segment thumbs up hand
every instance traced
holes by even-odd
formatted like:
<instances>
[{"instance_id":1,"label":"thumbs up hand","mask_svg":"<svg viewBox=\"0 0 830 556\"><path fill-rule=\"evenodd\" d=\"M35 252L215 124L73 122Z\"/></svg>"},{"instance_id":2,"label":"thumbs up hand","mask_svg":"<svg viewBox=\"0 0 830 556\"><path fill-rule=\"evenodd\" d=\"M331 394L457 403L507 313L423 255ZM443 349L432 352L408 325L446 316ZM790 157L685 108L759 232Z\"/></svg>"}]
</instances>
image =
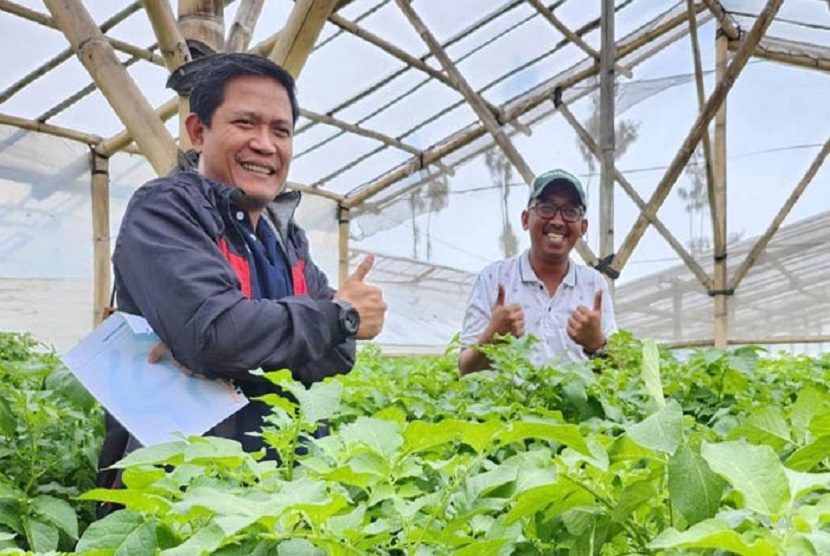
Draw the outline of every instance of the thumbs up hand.
<instances>
[{"instance_id":1,"label":"thumbs up hand","mask_svg":"<svg viewBox=\"0 0 830 556\"><path fill-rule=\"evenodd\" d=\"M519 304L505 304L505 290L504 286L500 284L498 290L496 301L492 308L492 313L489 325L482 335L479 340L480 343L493 343L495 334L503 335L510 334L517 338L523 336L525 332L525 323L523 310Z\"/></svg>"},{"instance_id":2,"label":"thumbs up hand","mask_svg":"<svg viewBox=\"0 0 830 556\"><path fill-rule=\"evenodd\" d=\"M591 353L595 352L605 345L606 339L602 331L601 323L603 290L596 290L592 309L580 304L573 312L567 321L567 333L572 340L583 347L586 352Z\"/></svg>"},{"instance_id":3,"label":"thumbs up hand","mask_svg":"<svg viewBox=\"0 0 830 556\"><path fill-rule=\"evenodd\" d=\"M360 316L360 325L356 337L360 339L372 339L381 332L385 318L385 313L387 309L387 305L383 298L381 289L364 282L365 278L371 269L374 262L374 256L369 253L351 275L347 278L334 295L334 299L339 299L347 302L357 309Z\"/></svg>"}]
</instances>

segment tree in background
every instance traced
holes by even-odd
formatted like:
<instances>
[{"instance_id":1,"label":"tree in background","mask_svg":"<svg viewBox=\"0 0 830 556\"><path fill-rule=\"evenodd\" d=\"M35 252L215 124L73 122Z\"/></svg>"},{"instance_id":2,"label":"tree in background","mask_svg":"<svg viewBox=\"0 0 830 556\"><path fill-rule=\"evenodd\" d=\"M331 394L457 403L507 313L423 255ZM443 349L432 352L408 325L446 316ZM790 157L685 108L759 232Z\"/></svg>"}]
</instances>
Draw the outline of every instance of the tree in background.
<instances>
[{"instance_id":1,"label":"tree in background","mask_svg":"<svg viewBox=\"0 0 830 556\"><path fill-rule=\"evenodd\" d=\"M615 150L614 154L615 162L621 158L632 144L638 139L639 131L639 122L631 120L617 118L615 126ZM584 126L597 145L599 145L600 127L600 117L599 92L591 96L591 112ZM586 194L588 194L592 177L599 172L599 161L588 147L577 137L576 141L581 155L588 166L589 174L586 183Z\"/></svg>"},{"instance_id":2,"label":"tree in background","mask_svg":"<svg viewBox=\"0 0 830 556\"><path fill-rule=\"evenodd\" d=\"M499 147L495 146L489 150L485 152L485 163L490 173L493 184L500 189L502 200L502 231L499 238L503 253L505 257L512 257L518 253L518 239L513 229L510 218L509 201L510 190L513 174L513 166Z\"/></svg>"},{"instance_id":3,"label":"tree in background","mask_svg":"<svg viewBox=\"0 0 830 556\"><path fill-rule=\"evenodd\" d=\"M412 245L412 257L418 260L418 247L421 240L421 234L417 219L426 209L427 213L426 240L426 259L430 260L432 253L431 230L431 221L433 213L439 213L449 205L449 181L446 175L442 173L429 179L426 183L410 191L408 195L408 201L410 206L413 244Z\"/></svg>"}]
</instances>

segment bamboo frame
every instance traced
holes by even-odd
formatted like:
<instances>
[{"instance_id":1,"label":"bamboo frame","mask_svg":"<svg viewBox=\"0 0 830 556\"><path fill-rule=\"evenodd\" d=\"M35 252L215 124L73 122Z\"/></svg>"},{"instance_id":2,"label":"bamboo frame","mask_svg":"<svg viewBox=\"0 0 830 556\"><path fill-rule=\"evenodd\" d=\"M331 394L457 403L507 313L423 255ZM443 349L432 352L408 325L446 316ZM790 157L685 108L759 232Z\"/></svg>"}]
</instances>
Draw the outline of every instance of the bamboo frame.
<instances>
[{"instance_id":1,"label":"bamboo frame","mask_svg":"<svg viewBox=\"0 0 830 556\"><path fill-rule=\"evenodd\" d=\"M705 289L710 289L713 281L697 262L655 214L651 223L684 262ZM584 144L599 161L603 152L587 131L573 114L565 102L556 105L558 111L572 127ZM645 208L645 202L632 185L618 169L614 168L614 177L628 196L641 211Z\"/></svg>"},{"instance_id":2,"label":"bamboo frame","mask_svg":"<svg viewBox=\"0 0 830 556\"><path fill-rule=\"evenodd\" d=\"M714 252L713 286L716 293L714 297L714 346L720 348L725 348L728 343L730 308L725 290L727 283L727 188L727 107L725 99L715 115L715 144L713 178L714 185L710 200L710 209L713 215L713 234L715 239ZM716 38L716 76L720 83L727 73L727 38L725 34L719 34Z\"/></svg>"},{"instance_id":3,"label":"bamboo frame","mask_svg":"<svg viewBox=\"0 0 830 556\"><path fill-rule=\"evenodd\" d=\"M110 245L110 206L109 169L108 158L101 155L93 148L90 154L92 222L93 240L93 270L94 284L93 301L94 313L93 320L95 327L106 318L111 288L110 261L111 252Z\"/></svg>"},{"instance_id":4,"label":"bamboo frame","mask_svg":"<svg viewBox=\"0 0 830 556\"><path fill-rule=\"evenodd\" d=\"M615 213L614 202L615 152L616 148L615 125L615 70L617 66L615 59L614 18L615 20L614 0L602 0L601 11L601 34L602 54L600 58L600 147L601 151L600 162L601 174L600 179L599 242L600 256L603 260L614 254L614 217ZM614 283L611 273L607 278L610 294L614 295Z\"/></svg>"},{"instance_id":5,"label":"bamboo frame","mask_svg":"<svg viewBox=\"0 0 830 556\"><path fill-rule=\"evenodd\" d=\"M47 7L76 52L78 57L122 121L126 125L157 173L166 173L175 163L175 146L170 135L156 116L153 110L127 72L119 62L112 47L79 0L44 0Z\"/></svg>"},{"instance_id":6,"label":"bamboo frame","mask_svg":"<svg viewBox=\"0 0 830 556\"><path fill-rule=\"evenodd\" d=\"M90 145L94 145L102 141L101 137L90 133L86 133L63 127L0 113L0 124L7 125L26 130L40 132Z\"/></svg>"},{"instance_id":7,"label":"bamboo frame","mask_svg":"<svg viewBox=\"0 0 830 556\"><path fill-rule=\"evenodd\" d=\"M740 33L718 0L703 0L706 5L716 19L719 25L719 27L730 39L735 40L740 39Z\"/></svg>"},{"instance_id":8,"label":"bamboo frame","mask_svg":"<svg viewBox=\"0 0 830 556\"><path fill-rule=\"evenodd\" d=\"M763 44L759 44L752 56L755 57L789 65L822 71L826 72L830 72L830 58L813 57L808 55L798 55L779 52L766 48ZM729 46L729 50L734 51L740 46L740 41L730 41Z\"/></svg>"},{"instance_id":9,"label":"bamboo frame","mask_svg":"<svg viewBox=\"0 0 830 556\"><path fill-rule=\"evenodd\" d=\"M730 288L737 289L749 270L757 261L793 207L815 176L830 153L830 139L828 139L809 167L807 171L778 212L769 226L750 251L732 279Z\"/></svg>"},{"instance_id":10,"label":"bamboo frame","mask_svg":"<svg viewBox=\"0 0 830 556\"><path fill-rule=\"evenodd\" d=\"M197 41L206 46L215 53L224 51L224 0L178 0L178 28L182 36L189 41ZM158 0L164 2L168 0Z\"/></svg>"},{"instance_id":11,"label":"bamboo frame","mask_svg":"<svg viewBox=\"0 0 830 556\"><path fill-rule=\"evenodd\" d=\"M300 108L300 115L312 121L329 125L336 127L344 131L376 140L390 146L417 156L421 155L422 151L397 139L391 137L382 133L352 124L330 116L316 113L306 109Z\"/></svg>"},{"instance_id":12,"label":"bamboo frame","mask_svg":"<svg viewBox=\"0 0 830 556\"><path fill-rule=\"evenodd\" d=\"M560 20L555 15L552 10L547 7L539 0L527 0L531 5L561 33L569 40L597 62L601 62L601 53L592 48L587 42L569 28ZM615 71L629 78L632 78L632 70L628 67L619 65L615 63L614 68Z\"/></svg>"},{"instance_id":13,"label":"bamboo frame","mask_svg":"<svg viewBox=\"0 0 830 556\"><path fill-rule=\"evenodd\" d=\"M338 0L297 0L285 26L279 34L269 55L270 59L287 70L296 79L299 75L326 21L333 11Z\"/></svg>"},{"instance_id":14,"label":"bamboo frame","mask_svg":"<svg viewBox=\"0 0 830 556\"><path fill-rule=\"evenodd\" d=\"M190 52L183 36L180 32L170 4L168 0L141 0L151 24L167 69L172 72L191 60Z\"/></svg>"},{"instance_id":15,"label":"bamboo frame","mask_svg":"<svg viewBox=\"0 0 830 556\"><path fill-rule=\"evenodd\" d=\"M225 52L245 52L248 48L263 7L264 0L241 0L235 19L229 30L225 43Z\"/></svg>"},{"instance_id":16,"label":"bamboo frame","mask_svg":"<svg viewBox=\"0 0 830 556\"><path fill-rule=\"evenodd\" d=\"M338 285L344 284L349 275L349 260L350 256L349 247L350 221L350 209L341 205L338 210Z\"/></svg>"},{"instance_id":17,"label":"bamboo frame","mask_svg":"<svg viewBox=\"0 0 830 556\"><path fill-rule=\"evenodd\" d=\"M793 344L803 344L826 343L830 342L830 335L819 335L817 336L778 336L754 338L733 338L728 340L722 349L729 345L770 345ZM660 345L670 349L677 349L713 346L717 347L715 339L707 339L687 340L661 343Z\"/></svg>"},{"instance_id":18,"label":"bamboo frame","mask_svg":"<svg viewBox=\"0 0 830 556\"><path fill-rule=\"evenodd\" d=\"M637 220L624 241L612 265L618 272L622 269L647 228L650 218L655 215L666 198L683 168L688 162L704 130L724 101L735 80L743 69L752 53L783 2L783 0L769 0L751 30L743 41L741 47L727 68L723 77L718 83L680 148L647 204L646 209Z\"/></svg>"},{"instance_id":19,"label":"bamboo frame","mask_svg":"<svg viewBox=\"0 0 830 556\"><path fill-rule=\"evenodd\" d=\"M466 100L499 147L529 186L534 179L534 174L527 163L512 143L480 97L471 87L441 46L420 18L407 0L396 0L397 5L436 58L452 80L456 82ZM591 266L596 264L597 258L584 240L580 238L576 244L576 249L584 261Z\"/></svg>"},{"instance_id":20,"label":"bamboo frame","mask_svg":"<svg viewBox=\"0 0 830 556\"><path fill-rule=\"evenodd\" d=\"M431 148L425 150L423 156L411 159L403 165L387 173L366 185L347 194L343 205L353 208L414 173L462 148L486 133L484 126L475 124ZM669 19L628 43L617 45L618 58L622 58L632 53L655 39L668 33L685 22L687 16L683 14ZM503 111L504 121L508 123L535 108L550 98L553 92L553 87L536 94L529 94ZM595 63L587 69L562 80L558 85L564 91L599 73L599 64ZM663 46L657 46L638 58L647 59Z\"/></svg>"},{"instance_id":21,"label":"bamboo frame","mask_svg":"<svg viewBox=\"0 0 830 556\"><path fill-rule=\"evenodd\" d=\"M697 23L694 15L694 0L687 0L687 10L689 14L690 38L692 49L698 107L698 112L702 112L705 104L705 91L703 77L703 71L699 44ZM702 142L706 174L707 191L710 205L710 215L714 232L714 243L718 244L723 240L719 236L720 228L716 225L718 218L714 201L715 191L711 141L708 124L702 136Z\"/></svg>"},{"instance_id":22,"label":"bamboo frame","mask_svg":"<svg viewBox=\"0 0 830 556\"><path fill-rule=\"evenodd\" d=\"M400 60L405 64L418 69L463 95L457 83L450 77L426 64L423 60L412 55L343 17L333 13L328 20L342 29L367 42L376 46L388 54ZM503 124L500 108L482 98L498 122Z\"/></svg>"}]
</instances>

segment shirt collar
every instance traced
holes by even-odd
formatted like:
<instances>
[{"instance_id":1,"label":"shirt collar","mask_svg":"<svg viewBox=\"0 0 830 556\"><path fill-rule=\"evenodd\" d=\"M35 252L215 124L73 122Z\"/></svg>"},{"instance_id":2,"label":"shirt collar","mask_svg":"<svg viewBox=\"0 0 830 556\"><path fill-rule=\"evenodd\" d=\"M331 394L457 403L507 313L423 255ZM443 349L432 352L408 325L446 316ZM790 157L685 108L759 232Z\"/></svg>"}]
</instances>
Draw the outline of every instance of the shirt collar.
<instances>
[{"instance_id":1,"label":"shirt collar","mask_svg":"<svg viewBox=\"0 0 830 556\"><path fill-rule=\"evenodd\" d=\"M529 250L525 250L519 258L519 265L521 278L523 282L538 283L542 283L535 273L530 264L529 255ZM568 270L562 281L563 284L569 287L576 287L576 266L573 261L569 259Z\"/></svg>"}]
</instances>

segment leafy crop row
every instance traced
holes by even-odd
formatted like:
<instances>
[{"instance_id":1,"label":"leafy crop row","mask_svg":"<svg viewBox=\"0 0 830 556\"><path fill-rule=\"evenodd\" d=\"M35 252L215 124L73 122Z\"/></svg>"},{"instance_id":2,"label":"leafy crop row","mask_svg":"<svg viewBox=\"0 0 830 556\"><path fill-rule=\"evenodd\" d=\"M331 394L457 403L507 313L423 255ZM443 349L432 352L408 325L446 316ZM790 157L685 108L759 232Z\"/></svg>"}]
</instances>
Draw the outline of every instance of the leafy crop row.
<instances>
[{"instance_id":1,"label":"leafy crop row","mask_svg":"<svg viewBox=\"0 0 830 556\"><path fill-rule=\"evenodd\" d=\"M285 464L279 467L242 452L236 443L214 438L189 438L136 451L122 461L126 491L93 490L82 498L115 501L127 508L89 526L76 547L78 554L295 554L520 555L543 554L830 554L830 425L830 358L785 357L761 358L757 349L695 351L684 361L623 334L612 342L610 359L595 364L532 368L522 356L529 340L511 342L488 353L498 369L457 379L454 357L388 359L367 348L352 374L304 389L284 371L265 375L293 394L298 404L273 396L274 414L263 433ZM332 435L312 440L312 433L322 419L329 420Z\"/></svg>"},{"instance_id":2,"label":"leafy crop row","mask_svg":"<svg viewBox=\"0 0 830 556\"><path fill-rule=\"evenodd\" d=\"M0 553L71 551L81 554L614 554L830 554L830 406L827 388L830 358L793 357L759 358L757 349L697 351L683 362L622 334L612 345L612 357L595 368L580 366L533 368L522 358L527 339L492 350L497 370L457 380L454 357L390 359L369 348L352 374L306 390L285 372L268 375L294 394L297 405L273 396L275 411L265 435L286 464L279 468L242 452L233 441L194 438L137 451L123 461L127 491L87 491L92 488L101 430L101 412L53 355L40 352L26 336L2 334L0 342ZM93 499L113 500L128 508L91 525ZM318 441L310 438L321 419L328 419L334 434Z\"/></svg>"}]
</instances>

